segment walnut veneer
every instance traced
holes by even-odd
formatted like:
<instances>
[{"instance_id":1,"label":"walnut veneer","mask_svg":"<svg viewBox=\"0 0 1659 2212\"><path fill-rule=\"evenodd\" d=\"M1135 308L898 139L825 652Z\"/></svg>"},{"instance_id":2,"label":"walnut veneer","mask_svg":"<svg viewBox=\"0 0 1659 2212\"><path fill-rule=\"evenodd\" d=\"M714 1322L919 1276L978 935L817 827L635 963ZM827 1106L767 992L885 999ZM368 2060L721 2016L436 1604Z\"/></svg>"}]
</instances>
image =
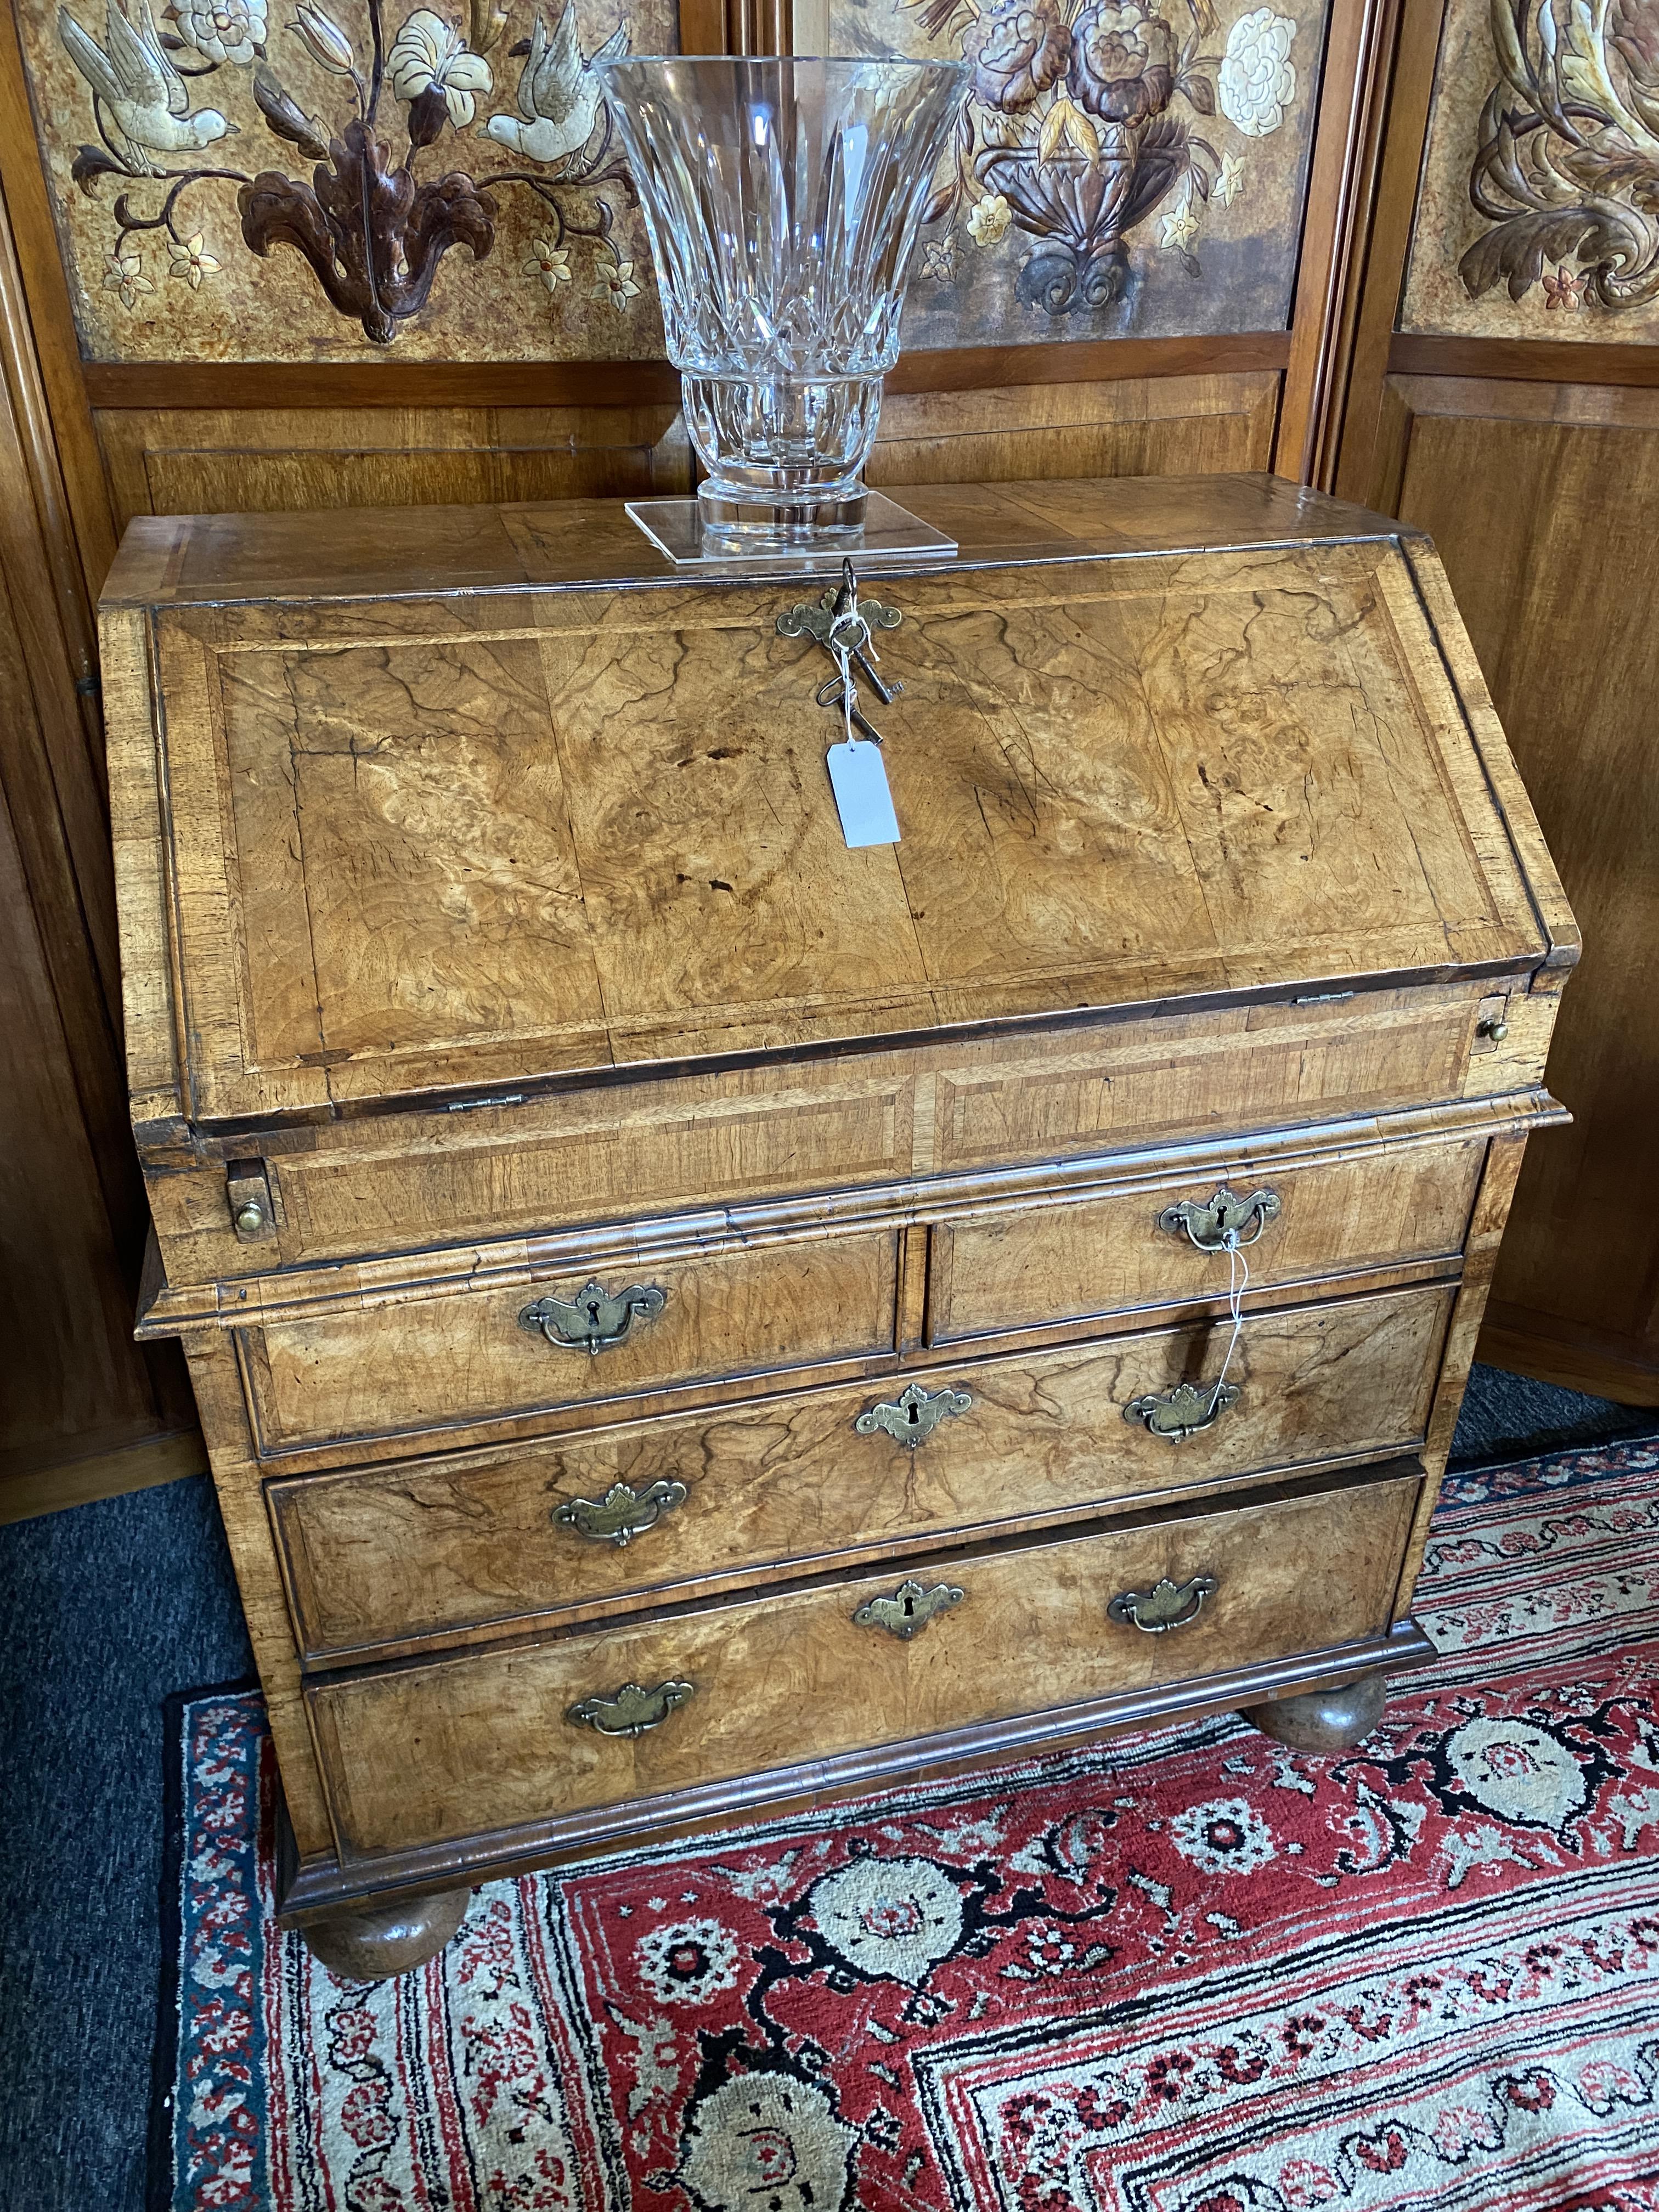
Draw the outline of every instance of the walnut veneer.
<instances>
[{"instance_id":1,"label":"walnut veneer","mask_svg":"<svg viewBox=\"0 0 1659 2212\"><path fill-rule=\"evenodd\" d=\"M439 510L331 528L286 515L135 523L102 605L132 1109L157 1233L141 1331L184 1338L272 1721L293 1838L284 1906L331 1956L410 1958L452 1923L433 1897L487 1874L1184 1711L1246 1705L1288 1741L1328 1741L1375 1714L1376 1671L1423 1651L1410 1594L1524 1142L1563 1114L1542 1087L1545 1051L1577 937L1427 541L1376 517L1261 477L915 489L908 500L963 544L943 567L893 562L862 580L904 616L881 640L897 847L848 850L830 798L814 650L775 619L829 574L676 575L611 503ZM1197 1214L1227 1187L1250 1277L1224 1392L1231 1258Z\"/></svg>"}]
</instances>

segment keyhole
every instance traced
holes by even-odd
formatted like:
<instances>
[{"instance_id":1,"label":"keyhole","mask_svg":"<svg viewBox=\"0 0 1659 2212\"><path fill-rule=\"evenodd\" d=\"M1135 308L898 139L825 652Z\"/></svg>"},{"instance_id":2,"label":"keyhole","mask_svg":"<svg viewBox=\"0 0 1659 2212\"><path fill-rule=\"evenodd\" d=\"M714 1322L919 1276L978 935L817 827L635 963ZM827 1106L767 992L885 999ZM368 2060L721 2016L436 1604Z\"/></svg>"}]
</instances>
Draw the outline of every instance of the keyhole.
<instances>
[{"instance_id":1,"label":"keyhole","mask_svg":"<svg viewBox=\"0 0 1659 2212\"><path fill-rule=\"evenodd\" d=\"M599 1320L599 1308L597 1303L590 1301L586 1309L587 1316L591 1326L597 1329Z\"/></svg>"},{"instance_id":2,"label":"keyhole","mask_svg":"<svg viewBox=\"0 0 1659 2212\"><path fill-rule=\"evenodd\" d=\"M907 1590L902 1594L903 1615L908 1619L914 1617L915 1608L914 1595Z\"/></svg>"},{"instance_id":3,"label":"keyhole","mask_svg":"<svg viewBox=\"0 0 1659 2212\"><path fill-rule=\"evenodd\" d=\"M907 1408L907 1419L912 1425L917 1424L919 1418L919 1407L913 1404Z\"/></svg>"}]
</instances>

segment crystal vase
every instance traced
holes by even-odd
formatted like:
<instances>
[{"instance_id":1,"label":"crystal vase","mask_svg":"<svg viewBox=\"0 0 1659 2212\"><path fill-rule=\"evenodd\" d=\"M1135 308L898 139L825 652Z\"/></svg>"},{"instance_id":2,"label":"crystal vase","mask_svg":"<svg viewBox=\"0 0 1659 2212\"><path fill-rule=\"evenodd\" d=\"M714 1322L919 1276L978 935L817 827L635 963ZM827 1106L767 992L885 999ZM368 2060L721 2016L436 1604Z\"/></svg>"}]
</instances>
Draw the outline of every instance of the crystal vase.
<instances>
[{"instance_id":1,"label":"crystal vase","mask_svg":"<svg viewBox=\"0 0 1659 2212\"><path fill-rule=\"evenodd\" d=\"M603 65L600 73L634 173L658 275L669 355L681 372L686 423L708 477L698 494L704 540L740 550L767 550L857 535L866 501L860 475L875 438L884 375L896 361L902 292L921 210L968 73L958 63L719 57L628 59Z\"/></svg>"}]
</instances>

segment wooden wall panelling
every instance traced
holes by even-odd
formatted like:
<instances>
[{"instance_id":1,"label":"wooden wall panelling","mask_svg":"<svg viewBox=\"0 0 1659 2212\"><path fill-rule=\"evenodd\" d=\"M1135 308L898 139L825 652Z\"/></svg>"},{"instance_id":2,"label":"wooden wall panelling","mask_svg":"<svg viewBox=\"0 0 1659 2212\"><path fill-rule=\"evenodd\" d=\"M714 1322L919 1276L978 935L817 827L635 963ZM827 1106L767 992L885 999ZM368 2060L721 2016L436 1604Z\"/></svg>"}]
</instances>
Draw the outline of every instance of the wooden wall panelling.
<instances>
[{"instance_id":1,"label":"wooden wall panelling","mask_svg":"<svg viewBox=\"0 0 1659 2212\"><path fill-rule=\"evenodd\" d=\"M1377 504L1376 447L1383 406L1383 390L1412 230L1424 137L1426 130L1445 0L1402 0L1387 92L1386 119L1368 232L1356 252L1358 284L1344 389L1332 397L1334 451L1328 444L1313 481L1364 506Z\"/></svg>"},{"instance_id":2,"label":"wooden wall panelling","mask_svg":"<svg viewBox=\"0 0 1659 2212\"><path fill-rule=\"evenodd\" d=\"M671 402L632 406L295 408L235 406L216 409L99 410L94 416L119 526L140 514L183 514L541 501L567 498L684 495L692 489L691 453L676 404Z\"/></svg>"},{"instance_id":3,"label":"wooden wall panelling","mask_svg":"<svg viewBox=\"0 0 1659 2212\"><path fill-rule=\"evenodd\" d=\"M1346 380L1381 151L1386 88L1398 27L1400 0L1340 0L1331 12L1291 322L1291 343L1274 460L1277 472L1292 480L1325 483L1321 472Z\"/></svg>"},{"instance_id":4,"label":"wooden wall panelling","mask_svg":"<svg viewBox=\"0 0 1659 2212\"><path fill-rule=\"evenodd\" d=\"M1551 1061L1551 1084L1575 1112L1575 1126L1528 1156L1497 1271L1485 1355L1638 1403L1659 1402L1659 1250L1650 1209L1635 1200L1647 1182L1659 1085L1659 1024L1653 1016L1654 885L1659 882L1659 786L1654 775L1653 716L1659 693L1659 639L1649 616L1653 514L1659 501L1659 390L1417 376L1391 379L1385 495L1437 541L1520 767L1583 931L1581 985L1565 999Z\"/></svg>"},{"instance_id":5,"label":"wooden wall panelling","mask_svg":"<svg viewBox=\"0 0 1659 2212\"><path fill-rule=\"evenodd\" d=\"M0 1518L70 1501L92 1484L100 1492L137 1486L147 1468L204 1464L179 1363L132 1343L131 1317L147 1218L129 1133L115 1011L118 975L100 744L86 681L89 617L61 477L46 422L41 368L21 306L10 236L0 222L0 984L7 1000L0 1031L0 1341L4 1342L5 1387L0 1400Z\"/></svg>"},{"instance_id":6,"label":"wooden wall panelling","mask_svg":"<svg viewBox=\"0 0 1659 2212\"><path fill-rule=\"evenodd\" d=\"M1271 370L1229 374L1160 376L950 392L896 393L885 400L867 480L874 485L1263 470L1271 463L1281 378Z\"/></svg>"},{"instance_id":7,"label":"wooden wall panelling","mask_svg":"<svg viewBox=\"0 0 1659 2212\"><path fill-rule=\"evenodd\" d=\"M7 259L15 252L30 327L30 342L46 399L79 562L91 605L113 556L118 534L112 526L99 451L82 381L80 347L46 183L38 157L31 108L14 12L0 7L0 186L9 240ZM18 301L7 303L7 324L15 329Z\"/></svg>"}]
</instances>

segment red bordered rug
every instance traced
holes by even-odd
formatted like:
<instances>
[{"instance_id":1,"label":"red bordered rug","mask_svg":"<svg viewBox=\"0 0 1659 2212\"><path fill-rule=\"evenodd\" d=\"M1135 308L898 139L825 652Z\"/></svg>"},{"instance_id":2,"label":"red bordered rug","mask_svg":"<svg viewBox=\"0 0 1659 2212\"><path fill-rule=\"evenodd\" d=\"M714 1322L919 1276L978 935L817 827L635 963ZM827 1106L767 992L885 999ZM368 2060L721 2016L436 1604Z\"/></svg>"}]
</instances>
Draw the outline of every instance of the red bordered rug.
<instances>
[{"instance_id":1,"label":"red bordered rug","mask_svg":"<svg viewBox=\"0 0 1659 2212\"><path fill-rule=\"evenodd\" d=\"M156 2191L171 2212L1200 2212L1659 2211L1659 1449L1648 1443L1571 1453L1449 1483L1418 1608L1441 1657L1398 1685L1379 1733L1337 1759L1300 1757L1226 1718L1020 1767L478 1891L458 1941L421 1973L374 1989L337 1982L271 1923L270 1754L254 1694L206 1694L185 1705L181 1741L176 2060Z\"/></svg>"}]
</instances>

